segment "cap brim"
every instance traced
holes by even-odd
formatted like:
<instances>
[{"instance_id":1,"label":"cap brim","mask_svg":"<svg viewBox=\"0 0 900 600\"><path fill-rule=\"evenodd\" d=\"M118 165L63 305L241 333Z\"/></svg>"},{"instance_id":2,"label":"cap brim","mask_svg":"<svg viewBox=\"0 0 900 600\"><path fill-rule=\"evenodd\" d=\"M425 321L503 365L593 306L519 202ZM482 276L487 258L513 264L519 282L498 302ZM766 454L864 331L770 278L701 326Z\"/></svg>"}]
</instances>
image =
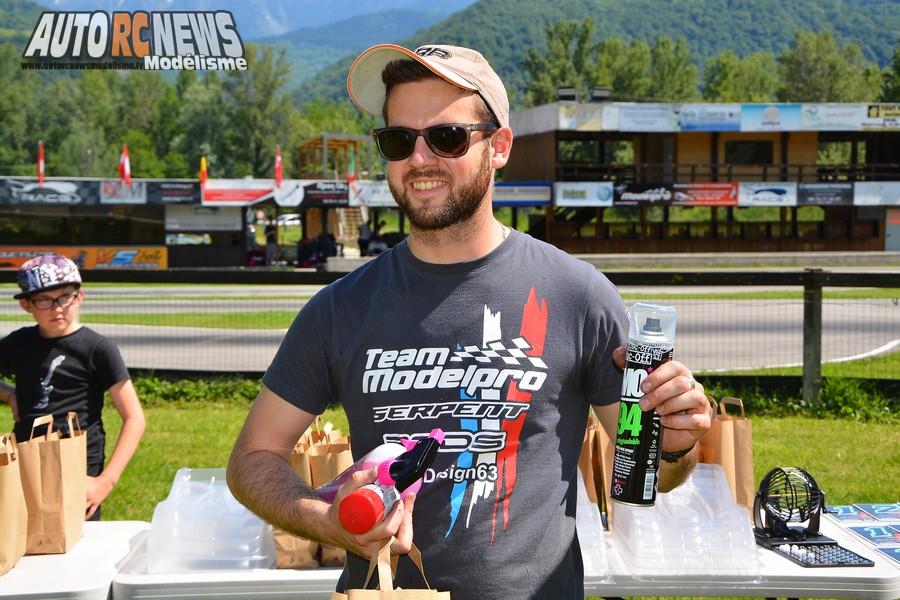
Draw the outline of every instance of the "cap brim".
<instances>
[{"instance_id":1,"label":"cap brim","mask_svg":"<svg viewBox=\"0 0 900 600\"><path fill-rule=\"evenodd\" d=\"M477 87L452 71L429 61L406 48L393 44L380 44L367 49L354 61L349 70L347 80L348 93L352 101L363 110L372 114L381 115L385 98L385 86L382 80L382 73L386 65L395 60L415 60L452 85L471 91L478 91Z\"/></svg>"},{"instance_id":2,"label":"cap brim","mask_svg":"<svg viewBox=\"0 0 900 600\"><path fill-rule=\"evenodd\" d=\"M64 287L73 286L80 289L82 283L78 282L62 282L60 283L44 287L38 290L34 290L27 292L21 292L13 296L13 299L24 299L42 292L50 291Z\"/></svg>"}]
</instances>

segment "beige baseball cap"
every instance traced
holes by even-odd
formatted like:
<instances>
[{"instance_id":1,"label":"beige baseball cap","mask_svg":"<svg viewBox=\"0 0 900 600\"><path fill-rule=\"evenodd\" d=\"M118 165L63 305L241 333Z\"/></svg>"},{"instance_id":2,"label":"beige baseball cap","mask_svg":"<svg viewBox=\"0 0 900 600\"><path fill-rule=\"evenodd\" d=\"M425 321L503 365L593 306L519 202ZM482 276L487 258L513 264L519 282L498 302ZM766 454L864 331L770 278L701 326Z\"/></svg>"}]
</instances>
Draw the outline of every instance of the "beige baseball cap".
<instances>
[{"instance_id":1,"label":"beige baseball cap","mask_svg":"<svg viewBox=\"0 0 900 600\"><path fill-rule=\"evenodd\" d=\"M509 127L509 102L505 86L482 54L469 48L432 44L420 46L413 51L395 44L380 44L363 51L349 69L347 81L348 92L352 101L364 111L381 116L385 98L385 86L382 80L382 72L387 64L395 60L415 60L449 83L463 89L476 92L481 96L499 121L500 126Z\"/></svg>"}]
</instances>

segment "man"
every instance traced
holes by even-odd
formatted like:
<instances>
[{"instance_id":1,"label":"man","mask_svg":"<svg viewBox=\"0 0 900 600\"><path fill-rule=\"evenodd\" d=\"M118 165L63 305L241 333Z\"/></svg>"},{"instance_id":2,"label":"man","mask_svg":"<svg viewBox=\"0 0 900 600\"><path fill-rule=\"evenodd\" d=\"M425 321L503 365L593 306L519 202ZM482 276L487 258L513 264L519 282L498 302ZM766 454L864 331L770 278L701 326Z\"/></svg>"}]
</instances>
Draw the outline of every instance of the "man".
<instances>
[{"instance_id":1,"label":"man","mask_svg":"<svg viewBox=\"0 0 900 600\"><path fill-rule=\"evenodd\" d=\"M614 287L590 265L500 224L493 216L491 200L494 171L506 165L512 146L506 92L500 79L480 54L467 48L433 45L412 50L383 44L366 50L349 69L348 88L352 100L366 111L383 115L387 126L374 132L393 196L410 220L409 239L320 292L301 310L270 367L228 464L228 482L236 497L266 519L283 528L351 550L339 587L361 587L369 556L392 535L395 554L408 550L414 529L431 585L452 592L453 600L497 598L583 598L583 568L575 534L576 471L589 405L593 405L608 432L615 434L626 333L624 306ZM293 476L286 461L295 442L327 404L338 402L347 410L355 457L386 441L423 436L436 426L447 432L444 446L417 497L397 506L372 532L355 537L342 529L336 516L338 503L349 491L375 479L375 473L358 472L329 506ZM709 426L709 404L685 365L670 361L645 379L643 407L663 414L665 453L659 488L666 491L681 482L696 462L694 444ZM405 561L399 561L398 586L421 587L422 583Z\"/></svg>"}]
</instances>

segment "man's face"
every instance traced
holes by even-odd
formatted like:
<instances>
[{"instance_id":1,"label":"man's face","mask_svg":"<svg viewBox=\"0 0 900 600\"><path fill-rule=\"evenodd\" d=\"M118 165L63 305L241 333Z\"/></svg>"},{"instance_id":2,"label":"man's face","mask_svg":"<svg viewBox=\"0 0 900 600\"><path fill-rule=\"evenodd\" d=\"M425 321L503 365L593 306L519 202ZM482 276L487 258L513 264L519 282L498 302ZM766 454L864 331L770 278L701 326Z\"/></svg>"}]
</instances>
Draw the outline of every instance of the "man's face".
<instances>
[{"instance_id":1,"label":"man's face","mask_svg":"<svg viewBox=\"0 0 900 600\"><path fill-rule=\"evenodd\" d=\"M70 286L60 288L35 294L19 301L21 307L32 315L44 335L48 337L58 337L73 332L79 325L78 317L83 293L80 288Z\"/></svg>"},{"instance_id":2,"label":"man's face","mask_svg":"<svg viewBox=\"0 0 900 600\"><path fill-rule=\"evenodd\" d=\"M472 132L468 152L459 158L444 158L433 153L422 137L417 137L412 155L400 161L388 161L387 172L391 192L413 227L422 230L438 230L468 220L484 202L492 181L490 137L484 132ZM417 82L400 84L392 89L388 103L388 126L402 126L418 129L446 123L476 123L481 121L476 110L476 97L471 94L461 94L457 88L440 80L430 79Z\"/></svg>"}]
</instances>

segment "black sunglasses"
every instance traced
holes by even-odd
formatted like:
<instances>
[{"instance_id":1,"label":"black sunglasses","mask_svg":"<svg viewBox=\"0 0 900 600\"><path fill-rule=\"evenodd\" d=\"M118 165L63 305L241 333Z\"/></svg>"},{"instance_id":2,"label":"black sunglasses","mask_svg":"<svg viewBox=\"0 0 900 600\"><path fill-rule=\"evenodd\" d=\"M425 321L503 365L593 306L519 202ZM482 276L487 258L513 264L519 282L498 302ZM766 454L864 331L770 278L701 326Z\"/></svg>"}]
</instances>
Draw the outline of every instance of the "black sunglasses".
<instances>
[{"instance_id":1,"label":"black sunglasses","mask_svg":"<svg viewBox=\"0 0 900 600\"><path fill-rule=\"evenodd\" d=\"M421 129L416 129L398 126L375 129L371 132L380 153L387 161L395 161L404 160L413 154L417 137L422 136L432 152L438 156L446 158L454 158L462 156L468 151L472 131L484 131L493 133L499 127L493 122L481 122L476 124L453 123L441 124Z\"/></svg>"}]
</instances>

